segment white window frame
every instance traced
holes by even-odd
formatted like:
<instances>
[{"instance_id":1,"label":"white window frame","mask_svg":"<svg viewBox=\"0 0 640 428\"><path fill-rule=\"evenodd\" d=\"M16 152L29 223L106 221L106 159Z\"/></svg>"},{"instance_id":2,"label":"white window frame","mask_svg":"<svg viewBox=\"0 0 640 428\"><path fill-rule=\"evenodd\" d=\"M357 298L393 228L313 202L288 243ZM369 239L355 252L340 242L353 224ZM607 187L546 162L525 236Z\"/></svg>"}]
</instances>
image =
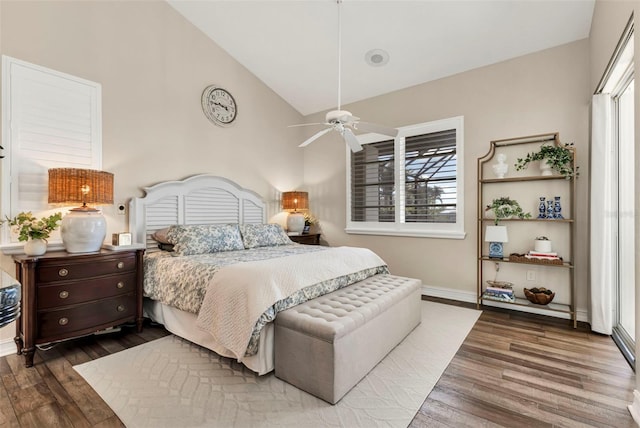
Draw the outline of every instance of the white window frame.
<instances>
[{"instance_id":1,"label":"white window frame","mask_svg":"<svg viewBox=\"0 0 640 428\"><path fill-rule=\"evenodd\" d=\"M398 128L399 132L394 141L394 167L396 195L395 202L395 222L357 222L351 221L351 150L346 149L346 176L347 194L346 227L345 232L349 234L357 234L403 236L454 239L465 239L464 225L464 116L459 116L450 118ZM406 223L403 214L405 200L404 196L405 170L405 138L413 136L437 132L451 129L456 129L456 223ZM372 133L358 136L358 141L363 145L383 141L388 141L390 137Z\"/></svg>"},{"instance_id":2,"label":"white window frame","mask_svg":"<svg viewBox=\"0 0 640 428\"><path fill-rule=\"evenodd\" d=\"M2 180L0 201L2 218L11 217L22 211L31 211L37 217L50 215L57 211L67 212L59 207L53 207L46 202L47 189L42 177L50 167L70 167L102 170L102 143L101 84L3 55L2 60L2 146L4 147L1 174ZM28 124L31 118L28 111L21 111L23 104L22 92L29 84L32 78L41 85L48 85L69 95L63 101L73 103L74 109L56 108L55 98L43 94L42 103L36 106L43 109L55 109L56 119L73 123L79 111L88 118L84 123L90 123L86 128L55 128L55 134L39 134L47 138L51 138L53 148L47 151L52 154L43 160L42 149L14 146L19 140L22 123ZM22 206L18 190L18 177L22 165L36 165L38 178L33 182L32 194L39 195L38 191L42 192L42 205L32 201L29 207ZM0 250L7 254L14 254L22 251L24 243L17 241L17 235L12 233L6 221L1 228L0 239ZM63 249L58 230L49 238L48 249ZM75 140L72 133L77 131L84 134L83 140ZM30 158L29 153L40 153L40 156ZM32 166L26 170L35 171Z\"/></svg>"}]
</instances>

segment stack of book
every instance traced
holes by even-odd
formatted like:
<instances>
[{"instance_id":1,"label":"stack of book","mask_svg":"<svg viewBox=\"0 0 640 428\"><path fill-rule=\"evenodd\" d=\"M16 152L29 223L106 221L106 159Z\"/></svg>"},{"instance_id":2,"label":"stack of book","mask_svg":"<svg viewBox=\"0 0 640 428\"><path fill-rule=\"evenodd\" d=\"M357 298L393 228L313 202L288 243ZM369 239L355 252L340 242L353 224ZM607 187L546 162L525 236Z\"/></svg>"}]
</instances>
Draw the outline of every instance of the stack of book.
<instances>
[{"instance_id":1,"label":"stack of book","mask_svg":"<svg viewBox=\"0 0 640 428\"><path fill-rule=\"evenodd\" d=\"M561 260L561 259L556 252L543 252L529 251L524 257L530 260Z\"/></svg>"},{"instance_id":2,"label":"stack of book","mask_svg":"<svg viewBox=\"0 0 640 428\"><path fill-rule=\"evenodd\" d=\"M510 287L501 287L487 286L483 294L483 298L493 300L512 303L516 301L515 295L513 289Z\"/></svg>"}]
</instances>

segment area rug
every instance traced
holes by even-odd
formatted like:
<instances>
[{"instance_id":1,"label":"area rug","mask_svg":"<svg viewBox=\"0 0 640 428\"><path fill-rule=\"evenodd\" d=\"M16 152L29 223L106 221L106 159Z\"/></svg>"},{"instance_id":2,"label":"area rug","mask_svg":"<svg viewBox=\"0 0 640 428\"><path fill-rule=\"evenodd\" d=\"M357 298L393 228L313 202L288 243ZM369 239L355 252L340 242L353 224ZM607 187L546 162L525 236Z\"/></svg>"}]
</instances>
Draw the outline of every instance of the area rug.
<instances>
[{"instance_id":1,"label":"area rug","mask_svg":"<svg viewBox=\"0 0 640 428\"><path fill-rule=\"evenodd\" d=\"M276 378L273 374L258 376L237 363L175 336L171 335L74 367L98 393L128 428L150 427L406 427L410 422L444 371L480 315L481 311L422 301L422 323L336 405L331 405Z\"/></svg>"}]
</instances>

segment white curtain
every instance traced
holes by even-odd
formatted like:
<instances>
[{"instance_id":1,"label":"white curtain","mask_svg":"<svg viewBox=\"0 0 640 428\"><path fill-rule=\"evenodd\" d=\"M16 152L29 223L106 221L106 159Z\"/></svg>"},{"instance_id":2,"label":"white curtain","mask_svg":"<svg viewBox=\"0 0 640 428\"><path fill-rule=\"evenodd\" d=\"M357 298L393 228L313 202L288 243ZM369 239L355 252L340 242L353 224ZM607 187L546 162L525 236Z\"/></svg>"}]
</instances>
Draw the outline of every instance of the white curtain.
<instances>
[{"instance_id":1,"label":"white curtain","mask_svg":"<svg viewBox=\"0 0 640 428\"><path fill-rule=\"evenodd\" d=\"M613 244L614 234L613 221L615 213L613 189L614 160L612 143L611 112L611 97L607 94L595 94L592 100L592 139L591 143L590 192L590 233L591 301L590 320L592 330L603 334L611 334L613 325L614 285Z\"/></svg>"}]
</instances>

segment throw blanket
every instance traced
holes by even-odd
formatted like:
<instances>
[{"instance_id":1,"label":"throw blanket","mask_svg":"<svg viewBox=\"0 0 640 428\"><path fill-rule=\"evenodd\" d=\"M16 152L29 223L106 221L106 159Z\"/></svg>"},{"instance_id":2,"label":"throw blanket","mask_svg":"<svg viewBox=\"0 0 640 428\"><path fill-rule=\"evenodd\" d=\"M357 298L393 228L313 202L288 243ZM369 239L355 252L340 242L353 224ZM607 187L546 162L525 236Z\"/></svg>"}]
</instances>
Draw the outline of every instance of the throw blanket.
<instances>
[{"instance_id":1,"label":"throw blanket","mask_svg":"<svg viewBox=\"0 0 640 428\"><path fill-rule=\"evenodd\" d=\"M277 302L282 301L302 290L303 295L305 288L337 278L368 271L372 274L379 272L376 268L387 269L384 261L372 251L363 248L345 247L337 247L308 254L292 255L275 260L267 260L239 263L221 268L212 279L207 289L197 320L198 327L210 333L218 343L226 348L241 362L246 352L255 325L263 313L273 306ZM357 274L352 282L363 279ZM340 286L350 285L346 283Z\"/></svg>"}]
</instances>

